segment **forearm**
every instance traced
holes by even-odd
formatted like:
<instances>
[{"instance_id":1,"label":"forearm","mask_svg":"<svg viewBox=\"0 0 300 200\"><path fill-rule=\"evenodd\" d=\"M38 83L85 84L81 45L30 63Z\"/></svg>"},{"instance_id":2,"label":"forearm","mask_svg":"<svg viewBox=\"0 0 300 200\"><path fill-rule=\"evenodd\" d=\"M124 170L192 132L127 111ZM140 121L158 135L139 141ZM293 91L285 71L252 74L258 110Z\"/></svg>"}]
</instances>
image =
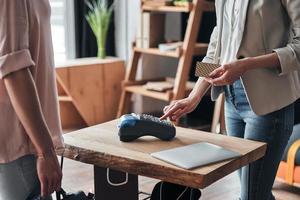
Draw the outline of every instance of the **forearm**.
<instances>
[{"instance_id":1,"label":"forearm","mask_svg":"<svg viewBox=\"0 0 300 200\"><path fill-rule=\"evenodd\" d=\"M260 56L247 58L245 59L246 63L245 65L244 65L246 69L244 70L246 71L259 68L275 68L280 70L280 63L279 58L277 54L278 53L270 53L272 54L268 54Z\"/></svg>"},{"instance_id":2,"label":"forearm","mask_svg":"<svg viewBox=\"0 0 300 200\"><path fill-rule=\"evenodd\" d=\"M33 143L35 147L38 154L44 154L49 152L53 150L53 144L50 135L50 133L45 121L37 93L36 87L31 74L28 68L16 72L11 74L4 78L4 82L9 96L14 109L18 117L26 131L30 139Z\"/></svg>"},{"instance_id":3,"label":"forearm","mask_svg":"<svg viewBox=\"0 0 300 200\"><path fill-rule=\"evenodd\" d=\"M238 60L231 63L226 64L214 70L205 80L210 83L216 86L220 86L229 85L240 78L246 71L262 68L276 69L279 70L281 69L281 66L279 58L277 54L278 53L270 53L272 54L268 54L260 56L254 57L250 57Z\"/></svg>"},{"instance_id":4,"label":"forearm","mask_svg":"<svg viewBox=\"0 0 300 200\"><path fill-rule=\"evenodd\" d=\"M201 77L199 78L198 79L195 85L195 86L189 95L189 98L195 99L197 101L201 100L202 98L208 90L210 88L211 84L206 81L202 78Z\"/></svg>"}]
</instances>

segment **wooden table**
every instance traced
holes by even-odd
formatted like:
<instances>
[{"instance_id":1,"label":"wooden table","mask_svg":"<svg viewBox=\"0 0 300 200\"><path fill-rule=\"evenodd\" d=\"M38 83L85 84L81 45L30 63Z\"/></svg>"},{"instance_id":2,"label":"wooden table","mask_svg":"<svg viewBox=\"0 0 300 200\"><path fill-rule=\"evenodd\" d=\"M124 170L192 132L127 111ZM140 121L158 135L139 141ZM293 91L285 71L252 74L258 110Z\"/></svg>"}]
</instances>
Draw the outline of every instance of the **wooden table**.
<instances>
[{"instance_id":1,"label":"wooden table","mask_svg":"<svg viewBox=\"0 0 300 200\"><path fill-rule=\"evenodd\" d=\"M94 165L95 179L95 189L96 199L108 199L113 200L115 199L138 200L138 180L137 176L141 175L191 187L203 189L218 180L240 168L264 156L266 149L266 144L264 143L246 140L222 135L182 128L177 128L177 138L170 142L164 142L151 137L145 137L130 143L126 143L120 142L118 137L117 120L69 133L64 136L66 146L65 157L86 163ZM150 153L200 142L209 142L240 153L244 156L238 158L202 167L192 170L185 170L166 163L151 157ZM122 182L125 178L124 172L130 173L128 182L125 186L113 187L107 183L107 168L112 169L110 176L113 182Z\"/></svg>"}]
</instances>

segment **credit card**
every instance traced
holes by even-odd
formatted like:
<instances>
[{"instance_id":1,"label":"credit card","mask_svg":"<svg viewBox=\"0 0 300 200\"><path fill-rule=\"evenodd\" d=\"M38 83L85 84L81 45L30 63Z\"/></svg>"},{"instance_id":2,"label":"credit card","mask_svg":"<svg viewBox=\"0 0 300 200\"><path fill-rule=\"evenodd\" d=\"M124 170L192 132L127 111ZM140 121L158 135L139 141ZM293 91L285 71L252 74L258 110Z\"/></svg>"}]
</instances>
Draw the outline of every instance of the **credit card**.
<instances>
[{"instance_id":1,"label":"credit card","mask_svg":"<svg viewBox=\"0 0 300 200\"><path fill-rule=\"evenodd\" d=\"M200 62L197 62L196 66L195 75L197 77L208 77L210 73L214 71L216 69L220 67L222 65L216 64Z\"/></svg>"}]
</instances>

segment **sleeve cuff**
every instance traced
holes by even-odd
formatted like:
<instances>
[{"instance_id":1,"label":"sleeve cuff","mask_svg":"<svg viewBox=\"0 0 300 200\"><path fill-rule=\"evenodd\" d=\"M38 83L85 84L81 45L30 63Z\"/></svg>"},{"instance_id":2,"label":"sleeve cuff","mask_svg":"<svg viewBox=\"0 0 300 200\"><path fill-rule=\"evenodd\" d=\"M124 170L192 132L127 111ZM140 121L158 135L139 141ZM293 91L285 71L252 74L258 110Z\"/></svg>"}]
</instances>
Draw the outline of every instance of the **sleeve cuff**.
<instances>
[{"instance_id":1,"label":"sleeve cuff","mask_svg":"<svg viewBox=\"0 0 300 200\"><path fill-rule=\"evenodd\" d=\"M275 49L272 50L277 53L281 65L281 69L279 72L279 76L284 75L291 72L291 71L295 71L299 68L296 66L298 66L296 62L295 64L295 60L297 60L297 56L293 49L287 46L288 47L286 47Z\"/></svg>"},{"instance_id":2,"label":"sleeve cuff","mask_svg":"<svg viewBox=\"0 0 300 200\"><path fill-rule=\"evenodd\" d=\"M211 58L207 56L203 58L202 62L207 63L213 63L214 65L214 60Z\"/></svg>"},{"instance_id":3,"label":"sleeve cuff","mask_svg":"<svg viewBox=\"0 0 300 200\"><path fill-rule=\"evenodd\" d=\"M28 49L24 49L24 50L17 51L0 57L0 79L2 79L9 74L31 66L34 66L35 64L31 57L31 55Z\"/></svg>"}]
</instances>

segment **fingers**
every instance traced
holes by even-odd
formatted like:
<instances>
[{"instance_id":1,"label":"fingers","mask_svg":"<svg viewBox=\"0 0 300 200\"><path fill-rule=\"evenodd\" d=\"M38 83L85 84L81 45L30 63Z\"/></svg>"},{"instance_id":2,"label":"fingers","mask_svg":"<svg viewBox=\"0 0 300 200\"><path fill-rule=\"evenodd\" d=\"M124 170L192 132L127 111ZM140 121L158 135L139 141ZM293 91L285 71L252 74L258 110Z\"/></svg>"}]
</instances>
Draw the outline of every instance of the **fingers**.
<instances>
[{"instance_id":1,"label":"fingers","mask_svg":"<svg viewBox=\"0 0 300 200\"><path fill-rule=\"evenodd\" d=\"M168 112L166 113L162 116L161 115L160 120L164 120L168 118L169 117L169 113Z\"/></svg>"},{"instance_id":2,"label":"fingers","mask_svg":"<svg viewBox=\"0 0 300 200\"><path fill-rule=\"evenodd\" d=\"M166 114L166 118L169 117L171 121L174 121L172 122L176 121L184 115L188 113L189 112L189 108L188 106L184 106L182 107L174 107L168 111L170 112L168 113L167 113L162 117L161 118L161 119L165 119L164 117Z\"/></svg>"},{"instance_id":3,"label":"fingers","mask_svg":"<svg viewBox=\"0 0 300 200\"><path fill-rule=\"evenodd\" d=\"M47 196L51 195L54 191L54 186L55 188L56 181L54 177L50 177L48 183L48 192Z\"/></svg>"},{"instance_id":4,"label":"fingers","mask_svg":"<svg viewBox=\"0 0 300 200\"><path fill-rule=\"evenodd\" d=\"M166 113L169 107L170 106L165 106L163 109L163 113Z\"/></svg>"},{"instance_id":5,"label":"fingers","mask_svg":"<svg viewBox=\"0 0 300 200\"><path fill-rule=\"evenodd\" d=\"M174 111L170 117L169 115L169 119L173 122L175 122L177 119L174 117L178 114L177 113L181 111L183 109L179 109L175 111L175 113Z\"/></svg>"},{"instance_id":6,"label":"fingers","mask_svg":"<svg viewBox=\"0 0 300 200\"><path fill-rule=\"evenodd\" d=\"M42 177L40 181L41 187L41 195L44 199L45 198L49 196L55 191L57 191L58 185L59 185L58 176L56 175L51 175L53 176L46 177Z\"/></svg>"},{"instance_id":7,"label":"fingers","mask_svg":"<svg viewBox=\"0 0 300 200\"><path fill-rule=\"evenodd\" d=\"M228 76L226 73L220 77L213 79L208 79L207 81L211 83L212 85L217 86L223 86L232 84L234 81L238 79L238 77L228 77Z\"/></svg>"},{"instance_id":8,"label":"fingers","mask_svg":"<svg viewBox=\"0 0 300 200\"><path fill-rule=\"evenodd\" d=\"M163 112L165 113L169 111L174 105L175 107L175 104L179 101L172 101L170 104L170 105L164 107Z\"/></svg>"},{"instance_id":9,"label":"fingers","mask_svg":"<svg viewBox=\"0 0 300 200\"><path fill-rule=\"evenodd\" d=\"M163 113L164 113L162 117L161 116L161 120L166 119L164 118L168 118L163 116L171 109L172 105L170 105L165 107L164 106Z\"/></svg>"},{"instance_id":10,"label":"fingers","mask_svg":"<svg viewBox=\"0 0 300 200\"><path fill-rule=\"evenodd\" d=\"M216 69L211 73L210 72L209 77L205 78L205 80L215 86L218 86L225 85L225 77L226 67L227 69L226 65L224 65Z\"/></svg>"},{"instance_id":11,"label":"fingers","mask_svg":"<svg viewBox=\"0 0 300 200\"><path fill-rule=\"evenodd\" d=\"M48 182L46 177L42 177L40 178L41 190L41 196L44 198L48 196Z\"/></svg>"},{"instance_id":12,"label":"fingers","mask_svg":"<svg viewBox=\"0 0 300 200\"><path fill-rule=\"evenodd\" d=\"M49 181L48 196L55 192L56 191L60 191L61 189L61 184L62 176L60 172L60 169L59 172L57 172L53 173L52 177L50 177L48 183Z\"/></svg>"},{"instance_id":13,"label":"fingers","mask_svg":"<svg viewBox=\"0 0 300 200\"><path fill-rule=\"evenodd\" d=\"M52 155L54 156L44 157L38 158L37 162L38 176L40 181L41 189L41 196L44 198L49 196L55 191L60 191L61 187L62 173L58 163L56 155Z\"/></svg>"},{"instance_id":14,"label":"fingers","mask_svg":"<svg viewBox=\"0 0 300 200\"><path fill-rule=\"evenodd\" d=\"M206 79L208 82L215 86L219 86L226 85L226 80L223 74L222 76L214 79L209 78L211 79Z\"/></svg>"},{"instance_id":15,"label":"fingers","mask_svg":"<svg viewBox=\"0 0 300 200\"><path fill-rule=\"evenodd\" d=\"M224 73L225 69L224 71L224 67L221 67L214 70L214 71L209 74L209 78L215 78L213 77L219 76Z\"/></svg>"},{"instance_id":16,"label":"fingers","mask_svg":"<svg viewBox=\"0 0 300 200\"><path fill-rule=\"evenodd\" d=\"M53 193L55 191L60 191L61 189L62 173L62 172L59 165L57 158L55 157L54 163L55 162L53 165L54 165L54 170L55 168L53 178L53 184L51 189L51 193Z\"/></svg>"},{"instance_id":17,"label":"fingers","mask_svg":"<svg viewBox=\"0 0 300 200\"><path fill-rule=\"evenodd\" d=\"M54 192L55 191L59 191L61 190L62 174L62 173L59 162L58 161L57 156L54 156L54 165L55 167L53 168L56 168L55 173L55 183L53 187Z\"/></svg>"},{"instance_id":18,"label":"fingers","mask_svg":"<svg viewBox=\"0 0 300 200\"><path fill-rule=\"evenodd\" d=\"M166 112L160 119L161 120L163 120L173 115L175 112L185 106L181 103L179 102L174 103L176 104L170 106L170 108L168 108Z\"/></svg>"},{"instance_id":19,"label":"fingers","mask_svg":"<svg viewBox=\"0 0 300 200\"><path fill-rule=\"evenodd\" d=\"M164 114L161 118L160 116L160 120L164 120L168 118L169 116L166 114L169 113L170 109L171 109L175 106L175 102L172 102L169 106L165 106L163 110Z\"/></svg>"},{"instance_id":20,"label":"fingers","mask_svg":"<svg viewBox=\"0 0 300 200\"><path fill-rule=\"evenodd\" d=\"M51 177L45 178L41 181L41 196L44 197L44 198L49 196L56 191L60 191L61 187L61 179L60 175L59 175L55 173Z\"/></svg>"},{"instance_id":21,"label":"fingers","mask_svg":"<svg viewBox=\"0 0 300 200\"><path fill-rule=\"evenodd\" d=\"M241 76L245 71L242 67L243 66L239 66L238 62L233 62L235 63L226 64L215 70L208 76L210 77L205 78L205 80L215 86L220 86L229 85L231 84Z\"/></svg>"},{"instance_id":22,"label":"fingers","mask_svg":"<svg viewBox=\"0 0 300 200\"><path fill-rule=\"evenodd\" d=\"M187 108L183 108L185 109L181 109L174 113L171 119L173 120L171 121L175 121L179 119L184 115L187 113Z\"/></svg>"},{"instance_id":23,"label":"fingers","mask_svg":"<svg viewBox=\"0 0 300 200\"><path fill-rule=\"evenodd\" d=\"M58 175L57 173L56 183L54 189L54 191L58 191L57 192L61 190L62 175L61 171L60 169Z\"/></svg>"}]
</instances>

